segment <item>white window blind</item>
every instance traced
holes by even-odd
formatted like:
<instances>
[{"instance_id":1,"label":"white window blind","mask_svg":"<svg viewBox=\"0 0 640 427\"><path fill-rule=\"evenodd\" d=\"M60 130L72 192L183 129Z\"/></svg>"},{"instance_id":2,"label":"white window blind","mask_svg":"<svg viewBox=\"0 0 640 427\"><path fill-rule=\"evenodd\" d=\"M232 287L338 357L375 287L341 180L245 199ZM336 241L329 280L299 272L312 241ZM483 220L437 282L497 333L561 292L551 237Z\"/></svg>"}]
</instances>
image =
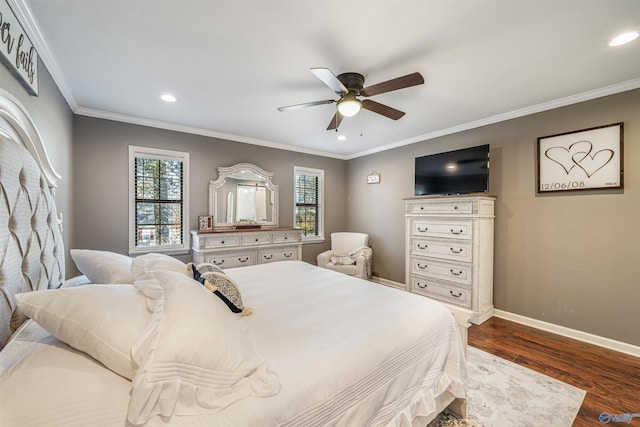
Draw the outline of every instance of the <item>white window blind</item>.
<instances>
[{"instance_id":1,"label":"white window blind","mask_svg":"<svg viewBox=\"0 0 640 427\"><path fill-rule=\"evenodd\" d=\"M130 199L129 216L130 220L129 235L129 253L160 252L170 252L183 253L188 250L188 197L189 153L141 147L129 146Z\"/></svg>"},{"instance_id":2,"label":"white window blind","mask_svg":"<svg viewBox=\"0 0 640 427\"><path fill-rule=\"evenodd\" d=\"M312 240L320 240L324 238L323 231L323 222L324 218L323 203L323 191L324 171L322 170L299 167L294 167L295 206L294 207L294 227L303 230L303 240L307 241Z\"/></svg>"}]
</instances>

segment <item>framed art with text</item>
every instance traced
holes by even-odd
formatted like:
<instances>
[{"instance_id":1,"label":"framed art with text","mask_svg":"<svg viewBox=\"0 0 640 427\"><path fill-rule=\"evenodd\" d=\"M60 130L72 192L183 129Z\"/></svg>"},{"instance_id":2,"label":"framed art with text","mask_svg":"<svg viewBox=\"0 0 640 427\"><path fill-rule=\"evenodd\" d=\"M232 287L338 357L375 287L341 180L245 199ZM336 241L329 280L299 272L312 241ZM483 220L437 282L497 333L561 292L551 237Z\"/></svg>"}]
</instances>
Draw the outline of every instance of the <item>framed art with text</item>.
<instances>
[{"instance_id":1,"label":"framed art with text","mask_svg":"<svg viewBox=\"0 0 640 427\"><path fill-rule=\"evenodd\" d=\"M37 52L7 1L0 0L0 60L25 88L32 96L38 96L38 56Z\"/></svg>"},{"instance_id":2,"label":"framed art with text","mask_svg":"<svg viewBox=\"0 0 640 427\"><path fill-rule=\"evenodd\" d=\"M537 184L537 193L603 189L623 189L623 122L609 125L538 138L537 143L537 161L538 165Z\"/></svg>"}]
</instances>

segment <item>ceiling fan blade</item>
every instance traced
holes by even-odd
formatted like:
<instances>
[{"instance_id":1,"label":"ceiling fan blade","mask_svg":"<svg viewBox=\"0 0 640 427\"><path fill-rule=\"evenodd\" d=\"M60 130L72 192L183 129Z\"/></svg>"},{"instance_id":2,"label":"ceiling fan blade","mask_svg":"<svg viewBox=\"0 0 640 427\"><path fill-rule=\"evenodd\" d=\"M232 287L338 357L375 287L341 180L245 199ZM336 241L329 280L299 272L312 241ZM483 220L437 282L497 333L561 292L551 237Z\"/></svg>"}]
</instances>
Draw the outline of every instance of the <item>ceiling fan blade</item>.
<instances>
[{"instance_id":1,"label":"ceiling fan blade","mask_svg":"<svg viewBox=\"0 0 640 427\"><path fill-rule=\"evenodd\" d=\"M339 94L347 93L348 89L344 85L328 68L312 68L309 70L324 83L335 92Z\"/></svg>"},{"instance_id":2,"label":"ceiling fan blade","mask_svg":"<svg viewBox=\"0 0 640 427\"><path fill-rule=\"evenodd\" d=\"M360 95L367 97L380 94L405 88L422 84L424 83L424 78L420 73L416 72L411 74L410 74L373 85L366 87L360 91Z\"/></svg>"},{"instance_id":3,"label":"ceiling fan blade","mask_svg":"<svg viewBox=\"0 0 640 427\"><path fill-rule=\"evenodd\" d=\"M338 128L342 121L344 117L343 115L336 111L336 112L327 128L327 130L334 130Z\"/></svg>"},{"instance_id":4,"label":"ceiling fan blade","mask_svg":"<svg viewBox=\"0 0 640 427\"><path fill-rule=\"evenodd\" d=\"M281 112L301 109L304 108L320 105L329 104L337 102L336 100L322 100L324 101L319 101L311 102L300 104L293 105L282 107L278 107L277 110Z\"/></svg>"},{"instance_id":5,"label":"ceiling fan blade","mask_svg":"<svg viewBox=\"0 0 640 427\"><path fill-rule=\"evenodd\" d=\"M366 109L394 120L398 120L406 114L401 111L380 103L376 102L372 100L362 100L362 108Z\"/></svg>"}]
</instances>

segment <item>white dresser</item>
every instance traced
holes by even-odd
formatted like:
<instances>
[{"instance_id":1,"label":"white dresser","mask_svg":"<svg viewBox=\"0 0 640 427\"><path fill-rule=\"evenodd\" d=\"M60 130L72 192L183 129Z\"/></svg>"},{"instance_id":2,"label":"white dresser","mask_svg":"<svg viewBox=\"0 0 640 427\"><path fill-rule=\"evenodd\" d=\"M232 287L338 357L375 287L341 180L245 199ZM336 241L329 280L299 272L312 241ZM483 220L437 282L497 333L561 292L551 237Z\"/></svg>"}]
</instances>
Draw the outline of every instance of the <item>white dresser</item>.
<instances>
[{"instance_id":1,"label":"white dresser","mask_svg":"<svg viewBox=\"0 0 640 427\"><path fill-rule=\"evenodd\" d=\"M405 281L408 291L427 296L458 307L463 307L472 311L471 323L479 324L493 316L493 261L494 207L495 197L483 195L471 195L467 196L423 196L405 199L406 246L405 263Z\"/></svg>"},{"instance_id":2,"label":"white dresser","mask_svg":"<svg viewBox=\"0 0 640 427\"><path fill-rule=\"evenodd\" d=\"M277 228L268 229L264 228L256 230L231 229L208 232L191 231L192 243L192 259L195 265L205 262L215 264L222 268L231 268L287 260L301 260L302 236L302 230Z\"/></svg>"}]
</instances>

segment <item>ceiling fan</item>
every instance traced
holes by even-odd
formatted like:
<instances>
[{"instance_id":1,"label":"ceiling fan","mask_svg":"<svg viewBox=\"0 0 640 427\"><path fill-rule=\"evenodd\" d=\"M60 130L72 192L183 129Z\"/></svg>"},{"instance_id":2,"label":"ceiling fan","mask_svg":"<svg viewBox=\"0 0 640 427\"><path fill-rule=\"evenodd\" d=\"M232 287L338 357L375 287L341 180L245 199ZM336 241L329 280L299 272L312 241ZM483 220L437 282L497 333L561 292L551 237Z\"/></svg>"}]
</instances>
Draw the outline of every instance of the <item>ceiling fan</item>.
<instances>
[{"instance_id":1,"label":"ceiling fan","mask_svg":"<svg viewBox=\"0 0 640 427\"><path fill-rule=\"evenodd\" d=\"M394 120L400 119L406 113L369 99L362 100L358 97L368 97L401 89L425 83L421 74L417 72L383 82L366 87L364 87L365 76L354 72L348 72L335 76L332 71L327 68L312 68L311 72L337 94L341 97L337 100L331 99L287 106L277 108L282 112L320 105L337 103L337 111L329 124L327 130L337 129L344 117L350 117L355 115L363 108Z\"/></svg>"}]
</instances>

